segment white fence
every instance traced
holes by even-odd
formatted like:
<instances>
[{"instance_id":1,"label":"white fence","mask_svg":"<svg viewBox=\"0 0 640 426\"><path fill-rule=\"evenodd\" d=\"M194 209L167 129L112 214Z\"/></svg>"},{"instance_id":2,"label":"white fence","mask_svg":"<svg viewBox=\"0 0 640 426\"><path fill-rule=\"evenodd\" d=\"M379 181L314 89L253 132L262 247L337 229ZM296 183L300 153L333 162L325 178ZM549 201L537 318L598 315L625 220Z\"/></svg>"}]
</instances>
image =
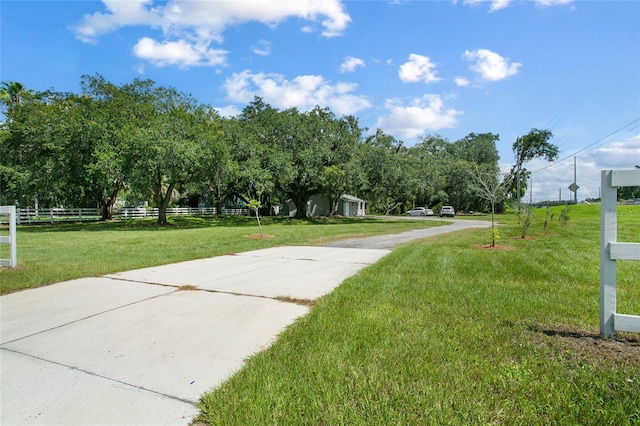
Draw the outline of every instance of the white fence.
<instances>
[{"instance_id":1,"label":"white fence","mask_svg":"<svg viewBox=\"0 0 640 426\"><path fill-rule=\"evenodd\" d=\"M601 174L601 197L602 201L601 210L600 263L600 332L603 337L612 337L616 331L622 331L640 333L640 316L616 313L616 263L619 259L623 261L632 260L640 261L640 243L623 243L617 241L617 187L640 186L640 170L603 170Z\"/></svg>"},{"instance_id":2,"label":"white fence","mask_svg":"<svg viewBox=\"0 0 640 426\"><path fill-rule=\"evenodd\" d=\"M100 209L94 208L63 208L42 209L26 208L24 209L16 209L16 220L18 224L26 224L87 221L96 221L101 219L101 213ZM112 218L122 220L155 217L158 217L158 209L136 208L123 208L114 210ZM167 208L167 216L184 215L216 215L218 211L214 208ZM222 209L221 215L249 215L249 209Z\"/></svg>"},{"instance_id":3,"label":"white fence","mask_svg":"<svg viewBox=\"0 0 640 426\"><path fill-rule=\"evenodd\" d=\"M37 209L28 207L23 209L17 209L16 213L18 224L45 223L50 222L48 223L71 221L75 222L80 221L95 221L101 219L101 214L100 209L94 208L39 208Z\"/></svg>"},{"instance_id":4,"label":"white fence","mask_svg":"<svg viewBox=\"0 0 640 426\"><path fill-rule=\"evenodd\" d=\"M8 216L8 222L9 236L0 236L0 244L9 244L9 259L0 259L0 266L8 267L12 268L17 266L17 256L16 233L16 210L15 206L0 206L0 216Z\"/></svg>"},{"instance_id":5,"label":"white fence","mask_svg":"<svg viewBox=\"0 0 640 426\"><path fill-rule=\"evenodd\" d=\"M138 208L125 208L114 210L112 217L115 219L131 219L153 217L158 217L158 209L156 208L149 209L142 207ZM213 215L217 214L215 208L190 208L167 208L167 216L184 215Z\"/></svg>"}]
</instances>

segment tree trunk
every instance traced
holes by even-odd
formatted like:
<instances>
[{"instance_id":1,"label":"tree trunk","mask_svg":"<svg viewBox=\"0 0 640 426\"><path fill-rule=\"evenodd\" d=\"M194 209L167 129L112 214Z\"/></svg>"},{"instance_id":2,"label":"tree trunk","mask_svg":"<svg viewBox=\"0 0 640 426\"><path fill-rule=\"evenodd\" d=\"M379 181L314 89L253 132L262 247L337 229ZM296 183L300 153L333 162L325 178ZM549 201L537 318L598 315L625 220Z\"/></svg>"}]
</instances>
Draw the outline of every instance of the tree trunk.
<instances>
[{"instance_id":1,"label":"tree trunk","mask_svg":"<svg viewBox=\"0 0 640 426\"><path fill-rule=\"evenodd\" d=\"M214 206L216 210L216 215L221 215L222 213L224 199L223 201L223 193L222 186L220 180L216 178L212 189L214 193Z\"/></svg>"},{"instance_id":2,"label":"tree trunk","mask_svg":"<svg viewBox=\"0 0 640 426\"><path fill-rule=\"evenodd\" d=\"M492 242L491 247L495 247L496 246L495 229L495 218L494 220L495 212L495 204L492 200L491 203L491 220L492 238Z\"/></svg>"},{"instance_id":3,"label":"tree trunk","mask_svg":"<svg viewBox=\"0 0 640 426\"><path fill-rule=\"evenodd\" d=\"M156 203L158 207L158 216L157 225L167 225L167 208L171 199L171 198L175 184L171 183L163 196L161 188L156 191Z\"/></svg>"},{"instance_id":4,"label":"tree trunk","mask_svg":"<svg viewBox=\"0 0 640 426\"><path fill-rule=\"evenodd\" d=\"M104 203L102 207L102 211L101 216L102 214L102 220L106 221L107 220L111 220L112 218L112 208L113 206L107 202L105 203Z\"/></svg>"},{"instance_id":5,"label":"tree trunk","mask_svg":"<svg viewBox=\"0 0 640 426\"><path fill-rule=\"evenodd\" d=\"M293 201L296 206L296 214L295 219L307 219L307 206L308 196L304 193L296 193L293 198Z\"/></svg>"},{"instance_id":6,"label":"tree trunk","mask_svg":"<svg viewBox=\"0 0 640 426\"><path fill-rule=\"evenodd\" d=\"M337 215L338 206L340 199L340 195L336 196L329 196L330 209L329 216L333 216Z\"/></svg>"},{"instance_id":7,"label":"tree trunk","mask_svg":"<svg viewBox=\"0 0 640 426\"><path fill-rule=\"evenodd\" d=\"M113 208L117 199L119 192L123 186L120 182L115 187L108 199L104 201L102 208L102 220L112 220Z\"/></svg>"}]
</instances>

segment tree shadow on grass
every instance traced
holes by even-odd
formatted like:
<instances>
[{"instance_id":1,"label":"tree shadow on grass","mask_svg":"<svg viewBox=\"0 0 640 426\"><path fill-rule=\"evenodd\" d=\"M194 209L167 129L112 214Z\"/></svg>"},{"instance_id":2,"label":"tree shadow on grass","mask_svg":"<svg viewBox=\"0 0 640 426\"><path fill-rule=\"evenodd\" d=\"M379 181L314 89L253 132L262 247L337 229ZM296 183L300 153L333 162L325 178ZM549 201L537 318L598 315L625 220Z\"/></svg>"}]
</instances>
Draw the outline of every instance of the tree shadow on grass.
<instances>
[{"instance_id":1,"label":"tree shadow on grass","mask_svg":"<svg viewBox=\"0 0 640 426\"><path fill-rule=\"evenodd\" d=\"M230 227L247 226L255 221L251 218L240 216L226 216L222 217L212 216L190 216L186 217L177 216L168 218L168 225L157 225L157 218L122 220L113 220L93 222L69 222L34 224L25 225L19 227L18 232L31 233L64 232L76 232L129 231L145 231L162 232L163 230L182 229L192 229L214 227Z\"/></svg>"},{"instance_id":2,"label":"tree shadow on grass","mask_svg":"<svg viewBox=\"0 0 640 426\"><path fill-rule=\"evenodd\" d=\"M157 219L153 218L124 220L115 220L92 222L66 222L20 225L18 232L23 233L43 233L76 232L128 231L142 231L159 232L178 229L192 229L222 227L236 227L255 226L255 218L248 216L201 216L196 215L192 216L169 216L167 225L156 225ZM328 217L296 219L280 216L268 216L261 218L263 226L280 225L302 226L307 225L343 225L376 221L380 221L372 218L352 217L326 218Z\"/></svg>"}]
</instances>

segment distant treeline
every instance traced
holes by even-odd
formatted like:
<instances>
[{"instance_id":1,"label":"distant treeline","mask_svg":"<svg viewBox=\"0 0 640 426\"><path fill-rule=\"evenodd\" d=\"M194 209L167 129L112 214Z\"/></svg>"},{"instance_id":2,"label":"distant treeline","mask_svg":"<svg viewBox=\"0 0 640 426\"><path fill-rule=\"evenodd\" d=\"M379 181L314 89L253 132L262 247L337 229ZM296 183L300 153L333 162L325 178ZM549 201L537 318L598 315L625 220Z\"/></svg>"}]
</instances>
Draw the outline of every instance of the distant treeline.
<instances>
[{"instance_id":1,"label":"distant treeline","mask_svg":"<svg viewBox=\"0 0 640 426\"><path fill-rule=\"evenodd\" d=\"M153 81L136 79L131 83L116 85L98 75L81 77L81 93L33 92L14 82L3 84L2 97L5 119L0 131L0 204L16 204L23 207L38 204L43 207L100 207L104 218L110 218L116 200L125 200L128 205L146 202L160 209L159 223L166 221L161 212L171 205L209 204L221 210L226 200L237 198L258 200L265 208L291 200L297 206L297 217L305 218L307 202L312 195L325 194L334 207L341 194L348 193L367 200L370 211L377 213L401 213L415 205L438 207L443 204L452 205L457 210L487 211L489 202L477 195L469 175L481 173L500 184L499 157L496 144L500 136L490 133L472 134L453 142L436 135L423 136L416 145L410 147L379 129L368 135L354 116L337 116L329 109L318 106L309 111L275 109L256 97L237 117L223 118L213 108L169 87L157 86ZM513 193L519 174L521 195L526 191L527 171L519 166L504 178L505 188ZM545 144L551 133L532 130L533 140L518 139L513 151L524 149L539 135Z\"/></svg>"}]
</instances>

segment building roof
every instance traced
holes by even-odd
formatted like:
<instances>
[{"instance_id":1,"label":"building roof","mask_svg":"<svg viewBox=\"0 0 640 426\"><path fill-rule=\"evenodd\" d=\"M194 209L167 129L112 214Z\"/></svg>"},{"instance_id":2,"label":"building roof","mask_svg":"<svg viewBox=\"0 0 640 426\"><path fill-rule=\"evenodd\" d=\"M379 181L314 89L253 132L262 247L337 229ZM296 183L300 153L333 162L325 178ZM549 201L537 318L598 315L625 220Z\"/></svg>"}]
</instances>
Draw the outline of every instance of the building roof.
<instances>
[{"instance_id":1,"label":"building roof","mask_svg":"<svg viewBox=\"0 0 640 426\"><path fill-rule=\"evenodd\" d=\"M363 200L354 196L343 194L341 197L342 200L352 202L365 202L365 200Z\"/></svg>"}]
</instances>

